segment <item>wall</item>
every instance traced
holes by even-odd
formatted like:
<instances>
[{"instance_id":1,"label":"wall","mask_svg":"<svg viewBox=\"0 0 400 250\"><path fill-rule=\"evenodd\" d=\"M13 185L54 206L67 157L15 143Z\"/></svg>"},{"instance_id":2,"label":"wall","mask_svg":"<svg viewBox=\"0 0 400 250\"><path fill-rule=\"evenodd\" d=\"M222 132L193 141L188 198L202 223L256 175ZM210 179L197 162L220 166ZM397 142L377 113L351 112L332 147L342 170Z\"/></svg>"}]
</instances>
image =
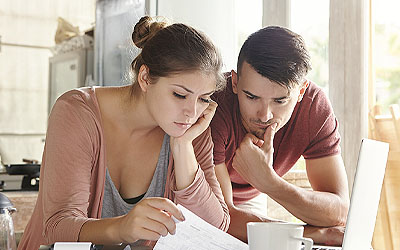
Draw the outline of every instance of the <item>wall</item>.
<instances>
[{"instance_id":1,"label":"wall","mask_svg":"<svg viewBox=\"0 0 400 250\"><path fill-rule=\"evenodd\" d=\"M171 0L166 1L158 1L157 14L168 18L175 22L182 22L190 25L202 31L208 35L220 50L225 66L225 70L230 70L236 68L236 57L237 59L236 44L237 44L235 30L235 1L227 0L221 0L217 1L211 0L193 1Z\"/></svg>"}]
</instances>

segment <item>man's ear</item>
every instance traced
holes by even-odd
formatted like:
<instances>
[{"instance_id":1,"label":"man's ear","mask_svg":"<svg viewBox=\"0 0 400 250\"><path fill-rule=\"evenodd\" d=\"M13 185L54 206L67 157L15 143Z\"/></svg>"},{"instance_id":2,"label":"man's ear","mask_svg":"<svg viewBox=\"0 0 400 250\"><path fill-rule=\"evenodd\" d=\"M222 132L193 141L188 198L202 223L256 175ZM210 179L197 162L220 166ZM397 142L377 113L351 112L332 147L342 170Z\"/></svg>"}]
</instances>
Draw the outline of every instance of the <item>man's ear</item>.
<instances>
[{"instance_id":1,"label":"man's ear","mask_svg":"<svg viewBox=\"0 0 400 250\"><path fill-rule=\"evenodd\" d=\"M138 74L138 83L140 87L143 92L146 92L150 84L151 84L149 74L149 70L147 66L143 64L140 68Z\"/></svg>"},{"instance_id":2,"label":"man's ear","mask_svg":"<svg viewBox=\"0 0 400 250\"><path fill-rule=\"evenodd\" d=\"M310 83L308 80L307 81L306 79L300 88L300 92L298 98L298 102L300 102L302 100L305 93Z\"/></svg>"},{"instance_id":3,"label":"man's ear","mask_svg":"<svg viewBox=\"0 0 400 250\"><path fill-rule=\"evenodd\" d=\"M237 73L233 70L231 71L232 81L232 88L234 93L236 94L238 93L237 86L238 81L238 77Z\"/></svg>"}]
</instances>

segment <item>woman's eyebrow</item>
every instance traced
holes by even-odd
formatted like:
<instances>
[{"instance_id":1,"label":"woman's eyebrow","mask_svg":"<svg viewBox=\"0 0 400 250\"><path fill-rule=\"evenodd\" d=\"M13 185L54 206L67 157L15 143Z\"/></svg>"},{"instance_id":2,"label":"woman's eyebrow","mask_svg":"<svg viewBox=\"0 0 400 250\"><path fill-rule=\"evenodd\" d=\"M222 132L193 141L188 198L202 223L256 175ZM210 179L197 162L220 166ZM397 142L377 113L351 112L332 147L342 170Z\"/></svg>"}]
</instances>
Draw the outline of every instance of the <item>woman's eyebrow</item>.
<instances>
[{"instance_id":1,"label":"woman's eyebrow","mask_svg":"<svg viewBox=\"0 0 400 250\"><path fill-rule=\"evenodd\" d=\"M182 85L178 84L171 84L174 86L179 87L190 93L195 93L193 91L189 89Z\"/></svg>"},{"instance_id":2,"label":"woman's eyebrow","mask_svg":"<svg viewBox=\"0 0 400 250\"><path fill-rule=\"evenodd\" d=\"M178 84L171 84L174 86L179 87L192 94L195 92L182 85ZM211 91L203 94L201 95L210 95L214 93L216 91L214 90Z\"/></svg>"}]
</instances>

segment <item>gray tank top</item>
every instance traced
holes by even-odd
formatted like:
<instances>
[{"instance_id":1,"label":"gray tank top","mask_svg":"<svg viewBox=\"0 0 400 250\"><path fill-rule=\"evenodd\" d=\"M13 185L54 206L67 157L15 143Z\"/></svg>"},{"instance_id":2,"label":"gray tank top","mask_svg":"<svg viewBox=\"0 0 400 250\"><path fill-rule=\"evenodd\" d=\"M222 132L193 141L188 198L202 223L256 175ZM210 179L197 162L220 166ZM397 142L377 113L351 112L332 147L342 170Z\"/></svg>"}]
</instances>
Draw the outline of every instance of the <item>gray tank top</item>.
<instances>
[{"instance_id":1,"label":"gray tank top","mask_svg":"<svg viewBox=\"0 0 400 250\"><path fill-rule=\"evenodd\" d=\"M107 218L119 216L127 214L136 204L130 204L123 200L123 199L116 188L109 174L108 169L106 169L106 178L105 183L103 203L102 212L102 218ZM156 168L150 185L143 198L150 197L164 197L165 186L169 161L170 145L170 139L169 135L165 134L163 141Z\"/></svg>"}]
</instances>

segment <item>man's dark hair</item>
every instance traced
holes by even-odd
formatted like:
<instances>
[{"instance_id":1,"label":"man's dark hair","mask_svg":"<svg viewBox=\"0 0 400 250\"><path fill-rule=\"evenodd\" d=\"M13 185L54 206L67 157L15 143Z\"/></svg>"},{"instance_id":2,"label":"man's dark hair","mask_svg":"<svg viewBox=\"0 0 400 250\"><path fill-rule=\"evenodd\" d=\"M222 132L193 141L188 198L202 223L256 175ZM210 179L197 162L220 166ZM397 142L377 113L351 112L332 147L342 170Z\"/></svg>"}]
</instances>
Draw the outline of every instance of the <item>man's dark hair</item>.
<instances>
[{"instance_id":1,"label":"man's dark hair","mask_svg":"<svg viewBox=\"0 0 400 250\"><path fill-rule=\"evenodd\" d=\"M277 83L290 89L296 84L300 84L303 79L311 68L310 57L305 45L303 38L299 35L285 28L276 26L268 26L257 31L249 36L241 48L238 59L237 72L239 77L243 62L249 63L258 73L272 81Z\"/></svg>"}]
</instances>

